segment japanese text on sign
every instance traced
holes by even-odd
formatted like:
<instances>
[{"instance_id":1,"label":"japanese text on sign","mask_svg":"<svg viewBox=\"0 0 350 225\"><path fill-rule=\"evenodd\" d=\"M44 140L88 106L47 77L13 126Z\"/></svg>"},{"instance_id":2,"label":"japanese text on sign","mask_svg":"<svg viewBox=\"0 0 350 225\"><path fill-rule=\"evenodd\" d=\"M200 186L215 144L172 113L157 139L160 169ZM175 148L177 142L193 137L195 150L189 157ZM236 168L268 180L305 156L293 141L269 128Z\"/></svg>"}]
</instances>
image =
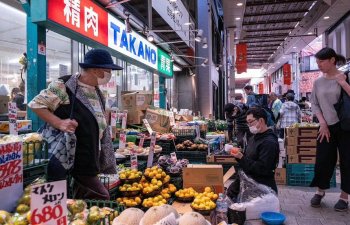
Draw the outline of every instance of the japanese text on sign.
<instances>
[{"instance_id":1,"label":"japanese text on sign","mask_svg":"<svg viewBox=\"0 0 350 225\"><path fill-rule=\"evenodd\" d=\"M9 114L8 112L9 124L9 130L11 135L16 135L18 134L17 121L17 108L16 103L12 102L9 102L8 105Z\"/></svg>"},{"instance_id":2,"label":"japanese text on sign","mask_svg":"<svg viewBox=\"0 0 350 225\"><path fill-rule=\"evenodd\" d=\"M22 147L22 142L15 142L11 143L0 145L0 193L1 199L0 204L0 208L11 211L16 204L17 199L19 198L22 193L23 189L23 165L22 160L23 156Z\"/></svg>"},{"instance_id":3,"label":"japanese text on sign","mask_svg":"<svg viewBox=\"0 0 350 225\"><path fill-rule=\"evenodd\" d=\"M66 181L64 180L62 181L52 182L33 186L31 192L31 213L32 211L31 220L31 224L59 225L67 225L67 208L66 203L67 199L66 192Z\"/></svg>"}]
</instances>

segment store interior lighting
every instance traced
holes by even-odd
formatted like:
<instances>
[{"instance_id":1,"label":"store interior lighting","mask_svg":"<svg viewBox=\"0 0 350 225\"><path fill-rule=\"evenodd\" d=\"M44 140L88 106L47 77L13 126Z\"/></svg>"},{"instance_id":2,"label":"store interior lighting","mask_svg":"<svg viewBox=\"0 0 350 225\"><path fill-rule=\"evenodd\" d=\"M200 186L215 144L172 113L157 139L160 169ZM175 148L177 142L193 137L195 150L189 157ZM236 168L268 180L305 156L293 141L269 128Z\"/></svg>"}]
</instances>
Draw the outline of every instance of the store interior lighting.
<instances>
[{"instance_id":1,"label":"store interior lighting","mask_svg":"<svg viewBox=\"0 0 350 225\"><path fill-rule=\"evenodd\" d=\"M208 64L208 59L206 58L201 65L203 67L207 66Z\"/></svg>"},{"instance_id":2,"label":"store interior lighting","mask_svg":"<svg viewBox=\"0 0 350 225\"><path fill-rule=\"evenodd\" d=\"M205 48L203 49L208 48L207 39L205 36L203 39L202 46L202 48Z\"/></svg>"},{"instance_id":3,"label":"store interior lighting","mask_svg":"<svg viewBox=\"0 0 350 225\"><path fill-rule=\"evenodd\" d=\"M149 42L153 42L154 40L154 36L149 34L147 35L147 39Z\"/></svg>"}]
</instances>

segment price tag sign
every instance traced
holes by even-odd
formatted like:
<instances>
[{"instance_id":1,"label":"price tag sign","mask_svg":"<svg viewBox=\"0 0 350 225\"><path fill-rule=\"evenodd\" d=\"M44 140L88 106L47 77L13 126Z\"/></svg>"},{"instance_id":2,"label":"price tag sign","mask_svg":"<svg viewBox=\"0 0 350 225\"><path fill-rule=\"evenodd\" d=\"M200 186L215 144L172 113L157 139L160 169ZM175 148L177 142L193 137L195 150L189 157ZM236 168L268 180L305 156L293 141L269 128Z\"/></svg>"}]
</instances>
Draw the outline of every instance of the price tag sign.
<instances>
[{"instance_id":1,"label":"price tag sign","mask_svg":"<svg viewBox=\"0 0 350 225\"><path fill-rule=\"evenodd\" d=\"M17 110L16 103L12 102L9 102L8 105L9 114L8 112L9 124L9 133L12 135L18 135L17 122Z\"/></svg>"},{"instance_id":2,"label":"price tag sign","mask_svg":"<svg viewBox=\"0 0 350 225\"><path fill-rule=\"evenodd\" d=\"M121 131L119 139L119 149L124 149L126 146L126 135L125 131Z\"/></svg>"},{"instance_id":3,"label":"price tag sign","mask_svg":"<svg viewBox=\"0 0 350 225\"><path fill-rule=\"evenodd\" d=\"M147 167L152 167L154 155L154 151L156 140L156 132L152 132L151 136L151 140L149 153L147 163Z\"/></svg>"},{"instance_id":4,"label":"price tag sign","mask_svg":"<svg viewBox=\"0 0 350 225\"><path fill-rule=\"evenodd\" d=\"M153 133L153 130L150 125L147 119L143 119L143 122L147 129L150 135L151 134Z\"/></svg>"},{"instance_id":5,"label":"price tag sign","mask_svg":"<svg viewBox=\"0 0 350 225\"><path fill-rule=\"evenodd\" d=\"M141 134L140 142L139 143L139 147L142 148L144 144L145 136L144 134Z\"/></svg>"},{"instance_id":6,"label":"price tag sign","mask_svg":"<svg viewBox=\"0 0 350 225\"><path fill-rule=\"evenodd\" d=\"M31 224L59 225L67 225L67 203L66 205L67 197L66 180L61 180L63 181L59 181L41 184L35 185L31 188Z\"/></svg>"},{"instance_id":7,"label":"price tag sign","mask_svg":"<svg viewBox=\"0 0 350 225\"><path fill-rule=\"evenodd\" d=\"M129 111L125 110L124 109L122 116L122 129L126 129L127 119L127 112Z\"/></svg>"},{"instance_id":8,"label":"price tag sign","mask_svg":"<svg viewBox=\"0 0 350 225\"><path fill-rule=\"evenodd\" d=\"M175 126L175 121L174 112L169 112L170 126Z\"/></svg>"},{"instance_id":9,"label":"price tag sign","mask_svg":"<svg viewBox=\"0 0 350 225\"><path fill-rule=\"evenodd\" d=\"M175 163L177 162L177 157L175 152L173 152L170 154L172 162Z\"/></svg>"},{"instance_id":10,"label":"price tag sign","mask_svg":"<svg viewBox=\"0 0 350 225\"><path fill-rule=\"evenodd\" d=\"M23 160L22 142L12 142L14 143L0 144L0 194L1 198L0 203L0 209L8 211L12 211L16 208L17 201L23 193Z\"/></svg>"},{"instance_id":11,"label":"price tag sign","mask_svg":"<svg viewBox=\"0 0 350 225\"><path fill-rule=\"evenodd\" d=\"M135 154L131 154L130 157L131 165L131 169L135 169L138 170L138 162L137 155Z\"/></svg>"},{"instance_id":12,"label":"price tag sign","mask_svg":"<svg viewBox=\"0 0 350 225\"><path fill-rule=\"evenodd\" d=\"M116 111L112 111L111 114L111 120L110 124L112 127L116 127L117 121L117 112Z\"/></svg>"},{"instance_id":13,"label":"price tag sign","mask_svg":"<svg viewBox=\"0 0 350 225\"><path fill-rule=\"evenodd\" d=\"M195 125L196 135L196 139L199 139L200 137L200 129L199 124L197 124Z\"/></svg>"}]
</instances>

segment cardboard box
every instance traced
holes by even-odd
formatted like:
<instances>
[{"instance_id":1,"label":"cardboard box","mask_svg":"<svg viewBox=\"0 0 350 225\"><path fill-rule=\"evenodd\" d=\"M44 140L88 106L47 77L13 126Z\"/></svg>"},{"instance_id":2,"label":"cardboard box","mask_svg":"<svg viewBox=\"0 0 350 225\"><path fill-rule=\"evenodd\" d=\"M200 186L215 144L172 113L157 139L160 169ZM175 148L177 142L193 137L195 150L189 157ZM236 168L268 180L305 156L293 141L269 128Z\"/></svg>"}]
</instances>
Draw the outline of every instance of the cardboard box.
<instances>
[{"instance_id":1,"label":"cardboard box","mask_svg":"<svg viewBox=\"0 0 350 225\"><path fill-rule=\"evenodd\" d=\"M216 165L194 164L190 164L187 166L188 167L183 169L183 187L186 188L192 187L198 192L203 192L205 187L209 186L213 188L215 193L223 193L224 190L223 171L222 165Z\"/></svg>"},{"instance_id":2,"label":"cardboard box","mask_svg":"<svg viewBox=\"0 0 350 225\"><path fill-rule=\"evenodd\" d=\"M18 132L25 131L32 131L32 121L30 120L17 120L17 128ZM3 133L9 133L9 121L0 121L0 132Z\"/></svg>"},{"instance_id":3,"label":"cardboard box","mask_svg":"<svg viewBox=\"0 0 350 225\"><path fill-rule=\"evenodd\" d=\"M148 108L146 111L145 117L153 130L161 133L167 133L170 131L171 125L170 127L170 122L169 111L163 110L165 109L156 108L152 109Z\"/></svg>"},{"instance_id":4,"label":"cardboard box","mask_svg":"<svg viewBox=\"0 0 350 225\"><path fill-rule=\"evenodd\" d=\"M187 121L185 122L193 121L193 116L191 115L175 115L175 120L180 121Z\"/></svg>"},{"instance_id":5,"label":"cardboard box","mask_svg":"<svg viewBox=\"0 0 350 225\"><path fill-rule=\"evenodd\" d=\"M297 155L295 154L302 155L316 155L316 147L308 146L287 146L287 154L290 155Z\"/></svg>"},{"instance_id":6,"label":"cardboard box","mask_svg":"<svg viewBox=\"0 0 350 225\"><path fill-rule=\"evenodd\" d=\"M317 127L288 127L290 128L286 128L286 136L293 137L317 137L319 128Z\"/></svg>"},{"instance_id":7,"label":"cardboard box","mask_svg":"<svg viewBox=\"0 0 350 225\"><path fill-rule=\"evenodd\" d=\"M315 138L309 137L291 137L287 136L286 139L286 146L309 146L316 147L317 144L317 140L315 136Z\"/></svg>"},{"instance_id":8,"label":"cardboard box","mask_svg":"<svg viewBox=\"0 0 350 225\"><path fill-rule=\"evenodd\" d=\"M303 163L306 164L315 164L316 161L316 157L313 155L288 155L288 163L291 164Z\"/></svg>"},{"instance_id":9,"label":"cardboard box","mask_svg":"<svg viewBox=\"0 0 350 225\"><path fill-rule=\"evenodd\" d=\"M139 91L135 92L123 91L122 94L122 110L128 110L127 123L128 124L142 124L142 119L144 119L146 109L150 106L153 105L153 93L151 92Z\"/></svg>"},{"instance_id":10,"label":"cardboard box","mask_svg":"<svg viewBox=\"0 0 350 225\"><path fill-rule=\"evenodd\" d=\"M277 168L275 171L275 180L277 185L286 185L286 168Z\"/></svg>"},{"instance_id":11,"label":"cardboard box","mask_svg":"<svg viewBox=\"0 0 350 225\"><path fill-rule=\"evenodd\" d=\"M0 114L4 114L8 113L8 103L10 100L9 96L0 96Z\"/></svg>"},{"instance_id":12,"label":"cardboard box","mask_svg":"<svg viewBox=\"0 0 350 225\"><path fill-rule=\"evenodd\" d=\"M235 158L236 157L234 157L230 155L211 155L207 156L207 161L208 163L212 163L229 164L236 164L237 162Z\"/></svg>"}]
</instances>

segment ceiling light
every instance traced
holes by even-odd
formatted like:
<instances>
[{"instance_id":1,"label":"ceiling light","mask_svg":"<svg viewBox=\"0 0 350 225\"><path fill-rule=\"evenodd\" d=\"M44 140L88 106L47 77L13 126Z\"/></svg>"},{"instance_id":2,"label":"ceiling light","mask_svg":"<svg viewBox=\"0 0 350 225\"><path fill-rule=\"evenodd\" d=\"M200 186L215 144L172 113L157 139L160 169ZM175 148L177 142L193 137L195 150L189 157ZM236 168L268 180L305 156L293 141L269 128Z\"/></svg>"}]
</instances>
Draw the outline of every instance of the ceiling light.
<instances>
[{"instance_id":1,"label":"ceiling light","mask_svg":"<svg viewBox=\"0 0 350 225\"><path fill-rule=\"evenodd\" d=\"M322 18L326 20L330 18L329 16L325 16L326 17Z\"/></svg>"},{"instance_id":2,"label":"ceiling light","mask_svg":"<svg viewBox=\"0 0 350 225\"><path fill-rule=\"evenodd\" d=\"M238 6L242 6L244 4L240 2L240 3L235 4Z\"/></svg>"},{"instance_id":3,"label":"ceiling light","mask_svg":"<svg viewBox=\"0 0 350 225\"><path fill-rule=\"evenodd\" d=\"M208 59L206 58L202 64L200 65L204 67L207 66L208 62Z\"/></svg>"},{"instance_id":4,"label":"ceiling light","mask_svg":"<svg viewBox=\"0 0 350 225\"><path fill-rule=\"evenodd\" d=\"M189 26L193 24L191 22L187 22L182 25Z\"/></svg>"},{"instance_id":5,"label":"ceiling light","mask_svg":"<svg viewBox=\"0 0 350 225\"><path fill-rule=\"evenodd\" d=\"M236 17L235 20L237 20L237 21L241 19L240 17Z\"/></svg>"},{"instance_id":6,"label":"ceiling light","mask_svg":"<svg viewBox=\"0 0 350 225\"><path fill-rule=\"evenodd\" d=\"M169 61L174 62L174 60L175 62L174 57L171 53L171 60Z\"/></svg>"},{"instance_id":7,"label":"ceiling light","mask_svg":"<svg viewBox=\"0 0 350 225\"><path fill-rule=\"evenodd\" d=\"M197 34L195 38L195 41L200 42L201 42L203 33L203 30L199 29L197 32Z\"/></svg>"},{"instance_id":8,"label":"ceiling light","mask_svg":"<svg viewBox=\"0 0 350 225\"><path fill-rule=\"evenodd\" d=\"M175 10L171 13L176 14L180 13L180 11L179 10Z\"/></svg>"},{"instance_id":9,"label":"ceiling light","mask_svg":"<svg viewBox=\"0 0 350 225\"><path fill-rule=\"evenodd\" d=\"M298 47L295 46L292 48L296 49Z\"/></svg>"},{"instance_id":10,"label":"ceiling light","mask_svg":"<svg viewBox=\"0 0 350 225\"><path fill-rule=\"evenodd\" d=\"M168 0L171 2L176 2L178 0Z\"/></svg>"},{"instance_id":11,"label":"ceiling light","mask_svg":"<svg viewBox=\"0 0 350 225\"><path fill-rule=\"evenodd\" d=\"M207 39L205 36L203 39L202 48L208 48Z\"/></svg>"},{"instance_id":12,"label":"ceiling light","mask_svg":"<svg viewBox=\"0 0 350 225\"><path fill-rule=\"evenodd\" d=\"M314 34L311 32L306 33L309 35L310 35Z\"/></svg>"},{"instance_id":13,"label":"ceiling light","mask_svg":"<svg viewBox=\"0 0 350 225\"><path fill-rule=\"evenodd\" d=\"M154 36L153 35L149 35L148 34L147 39L149 42L153 42L154 40Z\"/></svg>"}]
</instances>

